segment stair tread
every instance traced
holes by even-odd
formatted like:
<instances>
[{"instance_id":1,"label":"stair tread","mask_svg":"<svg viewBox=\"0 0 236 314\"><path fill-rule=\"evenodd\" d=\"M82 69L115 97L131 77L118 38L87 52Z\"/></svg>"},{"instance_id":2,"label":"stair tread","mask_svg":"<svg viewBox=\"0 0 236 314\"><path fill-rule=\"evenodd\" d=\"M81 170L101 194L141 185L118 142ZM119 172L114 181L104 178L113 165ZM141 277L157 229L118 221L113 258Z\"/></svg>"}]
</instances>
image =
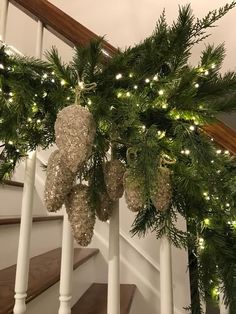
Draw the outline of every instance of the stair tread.
<instances>
[{"instance_id":1,"label":"stair tread","mask_svg":"<svg viewBox=\"0 0 236 314\"><path fill-rule=\"evenodd\" d=\"M22 188L24 187L24 183L16 181L10 180L3 180L1 183L1 184L6 185L18 187Z\"/></svg>"},{"instance_id":2,"label":"stair tread","mask_svg":"<svg viewBox=\"0 0 236 314\"><path fill-rule=\"evenodd\" d=\"M92 314L107 314L107 284L93 283L89 288L82 296L74 306L73 306L71 314L77 314L81 313ZM120 314L128 314L130 310L135 291L136 286L131 284L120 284L120 293L121 303Z\"/></svg>"},{"instance_id":3,"label":"stair tread","mask_svg":"<svg viewBox=\"0 0 236 314\"><path fill-rule=\"evenodd\" d=\"M44 291L59 281L60 277L61 250L62 249L58 248L45 253L34 257L30 259L29 281L29 285L27 295L27 302L32 300ZM14 306L14 283L15 279L16 265L14 265L7 268L0 270L0 314L4 314L11 313ZM99 249L77 248L74 251L74 261L73 268L75 269L84 263L90 258L98 253Z\"/></svg>"},{"instance_id":4,"label":"stair tread","mask_svg":"<svg viewBox=\"0 0 236 314\"><path fill-rule=\"evenodd\" d=\"M18 217L4 216L0 217L0 225L7 225L16 224L20 224L21 220L21 218L17 216ZM61 215L53 215L51 216L34 216L33 218L33 222L40 222L56 220L63 220L63 216Z\"/></svg>"}]
</instances>

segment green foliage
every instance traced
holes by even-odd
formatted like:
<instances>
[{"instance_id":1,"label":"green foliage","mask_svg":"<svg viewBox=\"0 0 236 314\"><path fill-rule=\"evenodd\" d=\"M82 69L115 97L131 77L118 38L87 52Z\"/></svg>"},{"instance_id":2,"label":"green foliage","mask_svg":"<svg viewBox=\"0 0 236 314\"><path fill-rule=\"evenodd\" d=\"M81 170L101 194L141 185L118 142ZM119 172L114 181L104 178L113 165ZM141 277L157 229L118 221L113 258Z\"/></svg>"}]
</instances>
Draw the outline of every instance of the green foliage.
<instances>
[{"instance_id":1,"label":"green foliage","mask_svg":"<svg viewBox=\"0 0 236 314\"><path fill-rule=\"evenodd\" d=\"M8 56L3 47L0 51L0 63L4 65L0 69L0 140L3 144L0 156L0 179L9 176L14 169L17 162L26 156L27 152L39 146L45 148L54 143L54 125L58 111L62 108L74 102L78 93L78 82L85 84L96 84L96 90L80 89L80 104L85 107L92 113L97 124L97 132L91 157L77 176L89 181L91 186L91 200L95 208L99 203L99 196L104 190L103 164L110 146L115 147L115 155L144 179L145 207L137 214L132 227L133 234L144 235L150 232L155 232L158 239L165 233L176 247L187 247L194 257L192 266L192 300L191 309L192 313L200 313L199 296L212 297L212 292L220 284L232 314L236 306L235 242L236 230L236 168L234 159L226 152L222 151L207 136L204 131L204 125L215 121L217 113L230 111L236 108L236 75L233 71L223 75L219 73L225 54L224 45L215 46L209 44L202 53L198 65L192 66L188 62L193 46L208 37L207 30L215 25L217 21L236 5L235 1L218 10L214 10L201 19L195 19L190 6L180 7L177 20L169 27L163 12L152 35L139 44L104 61L102 50L102 40L92 42L86 47L77 47L72 61L68 64L63 63L55 48L47 53L48 63L32 59ZM171 176L173 193L172 202L165 213L154 207L151 197L162 155L173 161L168 166L172 172ZM181 216L186 220L189 232L179 231L177 221Z\"/></svg>"}]
</instances>

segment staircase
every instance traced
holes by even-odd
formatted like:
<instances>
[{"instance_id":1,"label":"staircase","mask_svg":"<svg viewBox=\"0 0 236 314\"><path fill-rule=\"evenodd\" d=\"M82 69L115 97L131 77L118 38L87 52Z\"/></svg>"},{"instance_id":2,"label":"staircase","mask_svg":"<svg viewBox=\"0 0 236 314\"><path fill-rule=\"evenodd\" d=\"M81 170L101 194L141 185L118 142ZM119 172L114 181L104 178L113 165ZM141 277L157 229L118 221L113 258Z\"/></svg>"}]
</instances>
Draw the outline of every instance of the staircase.
<instances>
[{"instance_id":1,"label":"staircase","mask_svg":"<svg viewBox=\"0 0 236 314\"><path fill-rule=\"evenodd\" d=\"M27 313L32 314L56 314L59 306L58 293L59 288L61 256L61 239L63 216L51 215L53 216L34 216L33 219L31 255L30 262L27 297ZM91 314L103 314L107 313L107 284L105 282L98 282L96 272L99 268L101 256L98 248L74 248L73 273L73 281L72 314L78 314L82 313ZM9 314L13 312L14 302L14 289L15 281L17 249L19 232L20 220L20 216L0 216L0 244L1 248L0 269L0 314ZM16 204L20 205L16 196L22 194L23 184L18 182L10 181L6 181L4 186L0 186L0 195L2 200L4 193L8 197L11 192L11 199L17 202L9 202L7 209L6 204L1 202L0 207L0 213L4 209L11 213ZM122 284L120 288L121 298L121 314L128 314L130 311L136 287L135 285ZM104 278L107 274L103 274Z\"/></svg>"}]
</instances>

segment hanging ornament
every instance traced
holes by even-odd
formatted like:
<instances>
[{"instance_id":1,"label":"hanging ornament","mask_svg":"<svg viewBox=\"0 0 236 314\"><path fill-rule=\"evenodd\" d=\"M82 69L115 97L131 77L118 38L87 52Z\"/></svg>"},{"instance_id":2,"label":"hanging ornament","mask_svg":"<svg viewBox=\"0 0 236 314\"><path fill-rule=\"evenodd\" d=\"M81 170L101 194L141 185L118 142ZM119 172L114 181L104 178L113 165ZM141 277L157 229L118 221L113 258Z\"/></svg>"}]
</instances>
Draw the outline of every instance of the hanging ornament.
<instances>
[{"instance_id":1,"label":"hanging ornament","mask_svg":"<svg viewBox=\"0 0 236 314\"><path fill-rule=\"evenodd\" d=\"M62 206L67 195L72 187L75 176L66 166L62 160L59 150L55 150L51 155L48 161L47 172L47 176L45 185L44 196L46 207L49 212L55 212L59 210Z\"/></svg>"},{"instance_id":2,"label":"hanging ornament","mask_svg":"<svg viewBox=\"0 0 236 314\"><path fill-rule=\"evenodd\" d=\"M55 127L56 143L61 152L63 161L71 171L75 173L83 163L83 162L87 160L91 154L92 150L93 143L96 131L96 125L92 115L88 110L83 107L79 105L70 105L59 112L56 120Z\"/></svg>"},{"instance_id":3,"label":"hanging ornament","mask_svg":"<svg viewBox=\"0 0 236 314\"><path fill-rule=\"evenodd\" d=\"M125 167L120 160L115 159L105 163L104 168L104 178L107 191L109 198L113 201L115 201L122 197L124 191L123 182L123 178L125 170Z\"/></svg>"},{"instance_id":4,"label":"hanging ornament","mask_svg":"<svg viewBox=\"0 0 236 314\"><path fill-rule=\"evenodd\" d=\"M151 198L153 203L156 208L157 209L161 211L166 211L170 207L172 198L171 176L171 170L168 168L163 166L159 166L157 174L156 181L153 194Z\"/></svg>"},{"instance_id":5,"label":"hanging ornament","mask_svg":"<svg viewBox=\"0 0 236 314\"><path fill-rule=\"evenodd\" d=\"M106 191L100 195L100 206L97 206L96 209L96 214L99 219L99 220L103 221L107 221L111 217L112 211L112 202L109 197Z\"/></svg>"},{"instance_id":6,"label":"hanging ornament","mask_svg":"<svg viewBox=\"0 0 236 314\"><path fill-rule=\"evenodd\" d=\"M144 208L145 203L144 188L144 180L140 177L135 176L131 171L132 170L128 170L125 172L124 179L125 196L126 202L128 207L131 211L136 212Z\"/></svg>"},{"instance_id":7,"label":"hanging ornament","mask_svg":"<svg viewBox=\"0 0 236 314\"><path fill-rule=\"evenodd\" d=\"M82 246L86 246L90 243L92 239L95 222L95 214L90 205L89 200L89 188L85 185L79 184L74 186L69 194L66 199L65 204L68 215L68 218L71 224L72 230L74 237L78 244Z\"/></svg>"}]
</instances>

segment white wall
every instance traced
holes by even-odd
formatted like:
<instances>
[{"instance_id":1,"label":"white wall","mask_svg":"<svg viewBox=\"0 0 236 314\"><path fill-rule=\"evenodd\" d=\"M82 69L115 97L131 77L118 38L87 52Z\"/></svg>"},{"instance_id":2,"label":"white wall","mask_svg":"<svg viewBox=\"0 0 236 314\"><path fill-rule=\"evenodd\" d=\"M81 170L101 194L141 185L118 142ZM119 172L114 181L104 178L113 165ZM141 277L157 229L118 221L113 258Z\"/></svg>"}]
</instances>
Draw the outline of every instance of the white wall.
<instances>
[{"instance_id":1,"label":"white wall","mask_svg":"<svg viewBox=\"0 0 236 314\"><path fill-rule=\"evenodd\" d=\"M98 1L90 0L82 0L78 1L70 0L51 0L51 2L62 9L81 23L99 35L106 35L107 40L113 45L123 48L137 43L150 35L155 27L156 22L163 9L165 8L168 21L170 24L177 15L178 5L183 5L190 2L197 17L203 17L209 11L232 1L218 0L211 1L201 0L194 0L190 1L182 0L118 0L102 0ZM234 33L236 13L236 8L216 24L220 27L211 30L212 36L208 41L217 43L225 42L228 53L226 60L224 69L235 69L236 65L234 61L236 48L236 38ZM198 49L194 50L194 60L198 59L199 51L205 45L201 44Z\"/></svg>"}]
</instances>

